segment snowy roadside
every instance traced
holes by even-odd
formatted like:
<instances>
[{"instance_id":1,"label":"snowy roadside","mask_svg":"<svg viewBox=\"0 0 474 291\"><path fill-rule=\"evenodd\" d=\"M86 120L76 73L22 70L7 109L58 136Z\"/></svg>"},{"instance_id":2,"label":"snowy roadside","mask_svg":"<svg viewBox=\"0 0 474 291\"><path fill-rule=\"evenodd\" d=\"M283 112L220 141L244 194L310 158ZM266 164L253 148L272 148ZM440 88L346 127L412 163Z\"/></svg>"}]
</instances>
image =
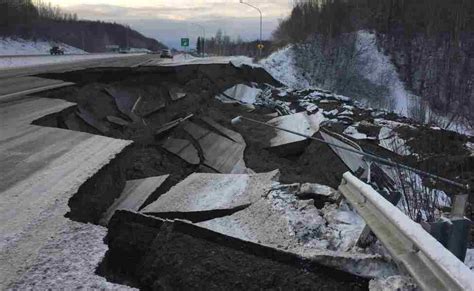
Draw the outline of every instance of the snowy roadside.
<instances>
[{"instance_id":1,"label":"snowy roadside","mask_svg":"<svg viewBox=\"0 0 474 291\"><path fill-rule=\"evenodd\" d=\"M37 41L27 40L20 38L14 38L8 37L4 38L0 37L0 56L30 55L49 55L49 51L53 45L57 45L64 50L65 54L88 54L82 50L72 46L62 43L56 43L48 41L41 40Z\"/></svg>"},{"instance_id":2,"label":"snowy roadside","mask_svg":"<svg viewBox=\"0 0 474 291\"><path fill-rule=\"evenodd\" d=\"M48 56L36 56L14 57L0 57L0 70L10 69L14 68L23 67L52 64L67 63L79 61L94 60L110 58L117 58L135 56L142 55L140 54L113 54L107 53L105 54L99 54L77 55Z\"/></svg>"}]
</instances>

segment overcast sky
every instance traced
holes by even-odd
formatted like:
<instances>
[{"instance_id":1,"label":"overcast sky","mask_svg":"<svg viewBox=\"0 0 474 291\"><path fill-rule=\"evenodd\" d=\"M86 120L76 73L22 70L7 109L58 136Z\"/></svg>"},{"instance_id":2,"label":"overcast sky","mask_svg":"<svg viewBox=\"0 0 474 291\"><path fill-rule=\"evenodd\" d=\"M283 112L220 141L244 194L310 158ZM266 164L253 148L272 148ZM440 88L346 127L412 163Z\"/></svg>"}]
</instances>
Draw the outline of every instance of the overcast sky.
<instances>
[{"instance_id":1,"label":"overcast sky","mask_svg":"<svg viewBox=\"0 0 474 291\"><path fill-rule=\"evenodd\" d=\"M239 3L240 0L103 0L48 0L54 5L58 5L64 9L72 12L76 12L81 19L112 21L128 25L147 36L155 38L170 46L175 47L179 46L179 38L188 36L193 39L203 33L196 23L204 26L206 30L206 36L214 35L219 28L232 37L240 36L245 40L253 40L258 38L259 24L259 13L252 8ZM269 38L276 27L279 19L286 17L290 13L293 0L245 0L258 7L262 10L264 18L263 30L264 38Z\"/></svg>"}]
</instances>

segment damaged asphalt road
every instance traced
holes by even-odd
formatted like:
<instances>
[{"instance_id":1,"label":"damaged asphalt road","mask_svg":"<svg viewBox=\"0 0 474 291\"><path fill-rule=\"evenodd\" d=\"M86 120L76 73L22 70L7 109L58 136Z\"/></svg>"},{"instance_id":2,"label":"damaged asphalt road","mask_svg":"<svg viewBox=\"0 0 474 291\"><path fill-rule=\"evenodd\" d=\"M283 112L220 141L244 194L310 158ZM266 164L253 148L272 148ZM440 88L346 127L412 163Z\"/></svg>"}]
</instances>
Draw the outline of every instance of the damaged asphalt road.
<instances>
[{"instance_id":1,"label":"damaged asphalt road","mask_svg":"<svg viewBox=\"0 0 474 291\"><path fill-rule=\"evenodd\" d=\"M133 141L81 185L68 201L67 219L98 230L87 232L104 237L109 250L97 244L95 256L101 258L90 284L105 288L128 287L157 290L168 289L304 289L367 290L370 281L384 280L401 274L378 242L362 250L355 243L366 224L336 192L343 173L351 169L354 163L324 144L283 134L275 130L249 123L232 125L230 121L240 115L319 137L343 135L349 142L402 161L415 156L419 158L414 166L423 166L427 159L435 160L443 145L433 149L429 156L417 156L417 142L410 138L412 127L417 129L428 139L433 129L412 125L410 121L382 112L361 109L348 98L320 90L294 91L282 86L261 68L244 65L222 64L191 64L184 66L91 69L58 74L47 74L42 77L75 83L75 85L40 93L38 97L77 104L39 116L31 120L36 127L61 129L67 132L80 132L125 141ZM442 131L436 132L443 137L437 143L455 144L457 159L450 161L453 174L468 180L473 170L471 153L463 146L474 140ZM394 139L400 144L410 146L410 152L392 149L386 139ZM27 278L12 285L20 289L31 285ZM40 269L46 277L58 275L47 269ZM92 266L74 272L90 274ZM452 189L440 189L447 193Z\"/></svg>"}]
</instances>

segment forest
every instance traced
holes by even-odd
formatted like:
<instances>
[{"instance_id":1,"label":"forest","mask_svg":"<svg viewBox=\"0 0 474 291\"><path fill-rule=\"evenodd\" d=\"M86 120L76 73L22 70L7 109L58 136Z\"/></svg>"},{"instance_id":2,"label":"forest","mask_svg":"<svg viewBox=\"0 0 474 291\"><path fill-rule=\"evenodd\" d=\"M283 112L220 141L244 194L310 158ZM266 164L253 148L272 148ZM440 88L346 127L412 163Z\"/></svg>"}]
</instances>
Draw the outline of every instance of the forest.
<instances>
[{"instance_id":1,"label":"forest","mask_svg":"<svg viewBox=\"0 0 474 291\"><path fill-rule=\"evenodd\" d=\"M323 58L334 59L334 51L340 50L339 45L344 45L337 39L347 39L346 35L361 31L367 31L375 34L378 48L390 57L406 87L416 95L427 101L433 110L443 115L450 115L452 120L459 119L473 125L474 119L474 1L470 0L308 0L296 2L290 16L280 22L279 26L273 35L275 43L280 47L290 44L305 44L317 41L317 46L322 48ZM349 45L355 47L354 43Z\"/></svg>"}]
</instances>

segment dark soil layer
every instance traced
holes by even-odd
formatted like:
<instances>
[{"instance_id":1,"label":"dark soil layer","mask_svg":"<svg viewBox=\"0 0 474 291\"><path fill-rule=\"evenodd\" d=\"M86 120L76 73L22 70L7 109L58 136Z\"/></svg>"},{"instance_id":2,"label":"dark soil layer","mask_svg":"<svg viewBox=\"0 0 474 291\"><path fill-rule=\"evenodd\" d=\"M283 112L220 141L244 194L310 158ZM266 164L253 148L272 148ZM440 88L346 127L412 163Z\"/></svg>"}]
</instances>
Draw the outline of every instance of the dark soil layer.
<instances>
[{"instance_id":1,"label":"dark soil layer","mask_svg":"<svg viewBox=\"0 0 474 291\"><path fill-rule=\"evenodd\" d=\"M112 280L119 278L134 286L144 290L266 290L270 289L291 290L367 290L368 281L340 271L334 270L285 252L230 237L180 221L169 222L120 210L114 216L109 225L107 240L110 248L98 272Z\"/></svg>"}]
</instances>

